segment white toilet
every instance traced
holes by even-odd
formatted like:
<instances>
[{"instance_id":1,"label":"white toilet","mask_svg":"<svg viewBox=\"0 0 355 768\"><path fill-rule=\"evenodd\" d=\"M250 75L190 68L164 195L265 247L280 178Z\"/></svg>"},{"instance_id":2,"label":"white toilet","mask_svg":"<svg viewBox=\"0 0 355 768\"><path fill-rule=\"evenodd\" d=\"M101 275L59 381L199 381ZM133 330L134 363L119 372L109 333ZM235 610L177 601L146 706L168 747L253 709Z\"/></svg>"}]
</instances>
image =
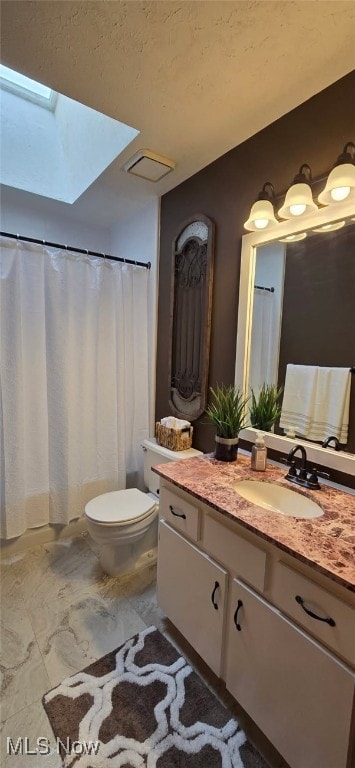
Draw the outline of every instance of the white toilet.
<instances>
[{"instance_id":1,"label":"white toilet","mask_svg":"<svg viewBox=\"0 0 355 768\"><path fill-rule=\"evenodd\" d=\"M149 563L153 563L157 556L158 517L159 503L159 476L152 471L152 466L170 461L190 458L201 454L201 452L193 448L182 451L172 451L157 444L155 438L150 438L143 441L142 448L144 452L144 481L150 492L145 493L135 488L105 493L89 501L85 508L85 513L89 534L99 547L99 560L104 571L113 576L138 569Z\"/></svg>"}]
</instances>

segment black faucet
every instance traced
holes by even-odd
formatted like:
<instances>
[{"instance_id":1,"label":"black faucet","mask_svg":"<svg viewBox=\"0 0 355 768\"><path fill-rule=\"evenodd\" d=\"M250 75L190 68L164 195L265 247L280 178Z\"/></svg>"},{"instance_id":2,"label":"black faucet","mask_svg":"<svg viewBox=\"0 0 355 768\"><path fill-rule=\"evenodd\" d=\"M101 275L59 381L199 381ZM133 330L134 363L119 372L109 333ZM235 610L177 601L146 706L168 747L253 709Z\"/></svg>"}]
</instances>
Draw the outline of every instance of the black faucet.
<instances>
[{"instance_id":1,"label":"black faucet","mask_svg":"<svg viewBox=\"0 0 355 768\"><path fill-rule=\"evenodd\" d=\"M337 437L335 436L328 436L322 443L322 447L325 448L329 446L331 442L334 442L334 450L339 452L340 448L340 443Z\"/></svg>"},{"instance_id":2,"label":"black faucet","mask_svg":"<svg viewBox=\"0 0 355 768\"><path fill-rule=\"evenodd\" d=\"M290 465L290 469L286 477L286 478L292 482L296 482L301 484L307 480L307 456L305 446L298 444L291 449L287 457L286 463ZM294 459L295 454L299 451L301 454L301 462L299 471L297 471Z\"/></svg>"},{"instance_id":3,"label":"black faucet","mask_svg":"<svg viewBox=\"0 0 355 768\"><path fill-rule=\"evenodd\" d=\"M284 460L290 467L285 479L302 486L313 490L321 488L318 481L318 475L325 478L329 479L329 474L320 471L314 466L308 476L307 463L307 455L305 447L302 445L298 444L291 449L286 459ZM301 455L301 462L299 470L297 470L294 458L295 454L299 451Z\"/></svg>"}]
</instances>

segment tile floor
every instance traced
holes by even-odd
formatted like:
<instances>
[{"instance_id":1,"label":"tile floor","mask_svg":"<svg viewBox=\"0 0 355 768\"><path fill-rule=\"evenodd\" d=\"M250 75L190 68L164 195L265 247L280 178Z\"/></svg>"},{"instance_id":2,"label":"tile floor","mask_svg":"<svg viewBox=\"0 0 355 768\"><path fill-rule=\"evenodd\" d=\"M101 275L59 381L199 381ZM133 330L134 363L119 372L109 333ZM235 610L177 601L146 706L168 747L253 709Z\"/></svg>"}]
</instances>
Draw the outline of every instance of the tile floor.
<instances>
[{"instance_id":1,"label":"tile floor","mask_svg":"<svg viewBox=\"0 0 355 768\"><path fill-rule=\"evenodd\" d=\"M1 702L1 765L5 768L38 768L39 761L42 768L60 768L61 762L58 754L42 755L7 755L6 740L10 736L15 744L19 736L29 736L31 748L39 735L53 740L52 732L41 702L43 694L62 680L112 650L144 627L154 624L175 644L201 674L205 681L234 713L245 730L273 768L287 768L286 764L275 752L259 731L237 707L222 685L163 615L156 603L156 569L153 564L133 576L116 579L103 574L95 550L87 534L75 538L39 546L26 552L9 557L1 562L1 666L2 681Z\"/></svg>"}]
</instances>

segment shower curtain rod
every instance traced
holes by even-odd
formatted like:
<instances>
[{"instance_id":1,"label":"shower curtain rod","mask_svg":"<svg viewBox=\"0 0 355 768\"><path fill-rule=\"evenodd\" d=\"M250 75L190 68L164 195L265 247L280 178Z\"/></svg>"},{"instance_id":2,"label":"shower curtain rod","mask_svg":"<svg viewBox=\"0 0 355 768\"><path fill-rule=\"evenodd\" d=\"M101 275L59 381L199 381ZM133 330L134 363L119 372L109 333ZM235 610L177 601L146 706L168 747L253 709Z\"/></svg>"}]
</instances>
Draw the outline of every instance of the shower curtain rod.
<instances>
[{"instance_id":1,"label":"shower curtain rod","mask_svg":"<svg viewBox=\"0 0 355 768\"><path fill-rule=\"evenodd\" d=\"M268 287L256 285L254 285L254 289L262 290L264 291L273 293L275 289L273 288L275 287Z\"/></svg>"},{"instance_id":2,"label":"shower curtain rod","mask_svg":"<svg viewBox=\"0 0 355 768\"><path fill-rule=\"evenodd\" d=\"M76 253L90 256L101 257L105 259L133 265L150 269L151 267L151 262L144 262L127 259L121 257L117 257L107 254L66 245L24 236L17 234L9 233L1 231L0 235L9 238L46 246L62 249Z\"/></svg>"}]
</instances>

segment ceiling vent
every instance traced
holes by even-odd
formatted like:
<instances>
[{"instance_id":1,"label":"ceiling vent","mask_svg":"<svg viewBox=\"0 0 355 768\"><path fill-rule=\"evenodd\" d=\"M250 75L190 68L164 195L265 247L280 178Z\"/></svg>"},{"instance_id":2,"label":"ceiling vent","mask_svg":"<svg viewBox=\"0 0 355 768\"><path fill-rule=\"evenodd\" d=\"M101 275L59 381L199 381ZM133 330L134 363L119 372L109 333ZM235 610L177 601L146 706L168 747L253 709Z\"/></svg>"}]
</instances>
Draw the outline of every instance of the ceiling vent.
<instances>
[{"instance_id":1,"label":"ceiling vent","mask_svg":"<svg viewBox=\"0 0 355 768\"><path fill-rule=\"evenodd\" d=\"M153 182L157 182L174 169L176 165L175 162L163 156L154 153L149 150L144 149L137 152L122 166L122 169L132 174Z\"/></svg>"}]
</instances>

